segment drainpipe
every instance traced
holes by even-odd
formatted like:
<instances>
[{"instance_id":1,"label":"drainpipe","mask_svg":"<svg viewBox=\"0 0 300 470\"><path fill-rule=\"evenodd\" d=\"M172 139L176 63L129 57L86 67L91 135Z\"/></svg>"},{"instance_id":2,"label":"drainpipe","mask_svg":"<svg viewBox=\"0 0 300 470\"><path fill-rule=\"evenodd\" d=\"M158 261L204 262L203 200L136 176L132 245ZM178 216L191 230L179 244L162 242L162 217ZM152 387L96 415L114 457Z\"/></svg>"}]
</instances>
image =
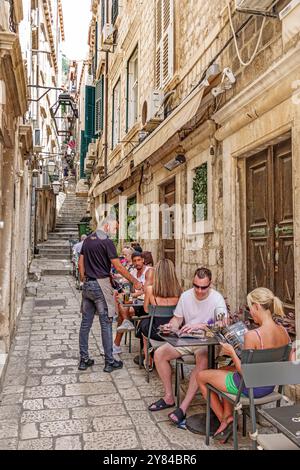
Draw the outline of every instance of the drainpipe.
<instances>
[{"instance_id":1,"label":"drainpipe","mask_svg":"<svg viewBox=\"0 0 300 470\"><path fill-rule=\"evenodd\" d=\"M104 111L103 136L104 156L104 175L107 176L108 170L108 68L109 56L109 52L105 52L105 68L104 91ZM106 22L108 22L109 14L108 16L109 6L109 0L106 0Z\"/></svg>"},{"instance_id":2,"label":"drainpipe","mask_svg":"<svg viewBox=\"0 0 300 470\"><path fill-rule=\"evenodd\" d=\"M109 54L110 53L106 52L105 63L105 68L104 89L104 111L103 136L104 158L104 175L107 176L108 170L108 64Z\"/></svg>"}]
</instances>

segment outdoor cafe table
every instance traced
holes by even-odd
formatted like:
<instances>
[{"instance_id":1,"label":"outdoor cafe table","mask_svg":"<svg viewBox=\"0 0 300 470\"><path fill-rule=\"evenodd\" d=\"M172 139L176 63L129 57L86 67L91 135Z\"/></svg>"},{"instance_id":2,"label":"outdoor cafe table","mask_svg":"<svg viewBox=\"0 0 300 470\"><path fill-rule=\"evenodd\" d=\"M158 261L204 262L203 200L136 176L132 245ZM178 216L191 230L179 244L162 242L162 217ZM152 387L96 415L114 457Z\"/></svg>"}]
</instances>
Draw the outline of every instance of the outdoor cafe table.
<instances>
[{"instance_id":1,"label":"outdoor cafe table","mask_svg":"<svg viewBox=\"0 0 300 470\"><path fill-rule=\"evenodd\" d=\"M258 412L268 421L296 445L300 448L300 405L295 405L289 406L278 407L270 409L259 409Z\"/></svg>"},{"instance_id":2,"label":"outdoor cafe table","mask_svg":"<svg viewBox=\"0 0 300 470\"><path fill-rule=\"evenodd\" d=\"M137 309L143 307L145 301L137 299L132 303L128 303L120 302L118 303L125 308L127 308L134 307L132 308Z\"/></svg>"},{"instance_id":3,"label":"outdoor cafe table","mask_svg":"<svg viewBox=\"0 0 300 470\"><path fill-rule=\"evenodd\" d=\"M162 334L159 334L160 337L174 347L204 346L208 347L208 369L215 369L215 346L219 344L219 341L215 338L208 337L200 338L179 338L175 336L166 336ZM206 413L200 413L188 417L186 421L187 429L194 433L201 434L206 434ZM211 432L215 432L219 426L219 422L212 410L211 411Z\"/></svg>"}]
</instances>

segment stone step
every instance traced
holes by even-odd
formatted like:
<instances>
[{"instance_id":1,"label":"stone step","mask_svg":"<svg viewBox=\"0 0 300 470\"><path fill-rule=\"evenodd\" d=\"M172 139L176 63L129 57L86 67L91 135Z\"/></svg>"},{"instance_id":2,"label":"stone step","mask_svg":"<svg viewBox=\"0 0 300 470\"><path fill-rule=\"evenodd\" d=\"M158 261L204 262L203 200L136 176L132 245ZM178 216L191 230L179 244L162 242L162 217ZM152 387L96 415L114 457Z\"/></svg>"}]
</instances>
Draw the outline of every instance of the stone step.
<instances>
[{"instance_id":1,"label":"stone step","mask_svg":"<svg viewBox=\"0 0 300 470\"><path fill-rule=\"evenodd\" d=\"M56 232L76 232L77 228L77 225L66 225L68 226L62 225L64 226L56 226L54 230Z\"/></svg>"},{"instance_id":2,"label":"stone step","mask_svg":"<svg viewBox=\"0 0 300 470\"><path fill-rule=\"evenodd\" d=\"M70 260L70 256L66 254L67 255L62 254L52 253L46 253L48 254L43 253L43 255L41 252L40 256L43 260L45 258L49 259L64 260Z\"/></svg>"},{"instance_id":3,"label":"stone step","mask_svg":"<svg viewBox=\"0 0 300 470\"><path fill-rule=\"evenodd\" d=\"M71 232L79 230L78 229L78 227L74 225L63 225L59 224L61 225L56 225L55 231L56 230L63 231L67 230L71 231Z\"/></svg>"},{"instance_id":4,"label":"stone step","mask_svg":"<svg viewBox=\"0 0 300 470\"><path fill-rule=\"evenodd\" d=\"M70 247L66 246L68 247L63 246L63 247L56 246L50 247L52 246L39 246L38 248L40 253L49 254L54 253L61 254L59 253L66 254L70 254Z\"/></svg>"},{"instance_id":5,"label":"stone step","mask_svg":"<svg viewBox=\"0 0 300 470\"><path fill-rule=\"evenodd\" d=\"M53 233L48 234L48 240L57 240L58 242L61 240L70 240L68 239L77 240L78 238L78 232L77 232L73 234L51 234Z\"/></svg>"}]
</instances>

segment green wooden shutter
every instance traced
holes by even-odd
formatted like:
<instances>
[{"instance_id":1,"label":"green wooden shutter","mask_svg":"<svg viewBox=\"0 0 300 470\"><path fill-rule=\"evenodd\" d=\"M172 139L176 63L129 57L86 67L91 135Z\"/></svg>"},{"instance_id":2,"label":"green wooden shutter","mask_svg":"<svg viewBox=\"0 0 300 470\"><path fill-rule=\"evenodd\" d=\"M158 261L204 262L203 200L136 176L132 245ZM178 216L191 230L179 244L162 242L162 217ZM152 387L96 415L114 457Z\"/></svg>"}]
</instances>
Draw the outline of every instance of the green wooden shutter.
<instances>
[{"instance_id":1,"label":"green wooden shutter","mask_svg":"<svg viewBox=\"0 0 300 470\"><path fill-rule=\"evenodd\" d=\"M112 0L112 13L111 15L112 19L112 23L115 24L117 18L119 13L119 0Z\"/></svg>"},{"instance_id":2,"label":"green wooden shutter","mask_svg":"<svg viewBox=\"0 0 300 470\"><path fill-rule=\"evenodd\" d=\"M95 133L97 134L103 131L104 111L104 76L103 74L98 82L97 81L95 92L95 103L96 101L95 108Z\"/></svg>"},{"instance_id":3,"label":"green wooden shutter","mask_svg":"<svg viewBox=\"0 0 300 470\"><path fill-rule=\"evenodd\" d=\"M84 162L86 157L86 137L84 131L81 131L81 140L80 159L80 178L85 178L84 166Z\"/></svg>"},{"instance_id":4,"label":"green wooden shutter","mask_svg":"<svg viewBox=\"0 0 300 470\"><path fill-rule=\"evenodd\" d=\"M106 22L105 6L105 1L107 0L102 0L101 3L101 21L102 31L104 27L104 26L107 21Z\"/></svg>"},{"instance_id":5,"label":"green wooden shutter","mask_svg":"<svg viewBox=\"0 0 300 470\"><path fill-rule=\"evenodd\" d=\"M95 137L95 87L91 86L86 86L86 90L85 99L86 97L85 106L85 136L90 138L91 139Z\"/></svg>"}]
</instances>

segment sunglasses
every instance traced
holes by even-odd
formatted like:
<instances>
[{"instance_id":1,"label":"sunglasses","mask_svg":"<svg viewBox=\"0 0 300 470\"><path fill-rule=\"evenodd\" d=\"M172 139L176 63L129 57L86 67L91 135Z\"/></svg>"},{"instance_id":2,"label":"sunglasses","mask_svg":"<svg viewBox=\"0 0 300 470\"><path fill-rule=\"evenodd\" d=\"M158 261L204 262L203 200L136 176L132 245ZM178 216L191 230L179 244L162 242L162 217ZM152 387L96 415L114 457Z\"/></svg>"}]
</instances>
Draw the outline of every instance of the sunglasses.
<instances>
[{"instance_id":1,"label":"sunglasses","mask_svg":"<svg viewBox=\"0 0 300 470\"><path fill-rule=\"evenodd\" d=\"M198 286L197 284L193 284L193 287L196 289L203 290L207 290L210 286L210 284L206 286Z\"/></svg>"}]
</instances>

